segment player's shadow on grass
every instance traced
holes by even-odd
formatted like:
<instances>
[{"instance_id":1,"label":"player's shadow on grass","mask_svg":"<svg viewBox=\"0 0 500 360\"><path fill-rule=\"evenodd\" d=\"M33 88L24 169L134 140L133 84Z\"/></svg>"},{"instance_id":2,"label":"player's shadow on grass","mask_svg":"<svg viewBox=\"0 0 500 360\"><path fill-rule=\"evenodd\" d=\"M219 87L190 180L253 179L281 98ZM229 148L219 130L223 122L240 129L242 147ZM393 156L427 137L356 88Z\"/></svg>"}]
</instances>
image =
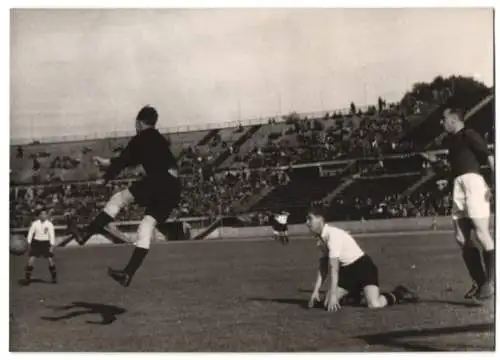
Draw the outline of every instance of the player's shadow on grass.
<instances>
[{"instance_id":1,"label":"player's shadow on grass","mask_svg":"<svg viewBox=\"0 0 500 360\"><path fill-rule=\"evenodd\" d=\"M479 302L475 302L472 300L464 300L460 301L443 299L419 299L419 303L436 304L443 304L459 306L470 308L482 307L484 304Z\"/></svg>"},{"instance_id":2,"label":"player's shadow on grass","mask_svg":"<svg viewBox=\"0 0 500 360\"><path fill-rule=\"evenodd\" d=\"M18 284L21 286L27 286L31 284L41 283L42 284L52 284L51 281L46 280L39 278L34 278L29 281L26 281L26 279L20 279L18 280Z\"/></svg>"},{"instance_id":3,"label":"player's shadow on grass","mask_svg":"<svg viewBox=\"0 0 500 360\"><path fill-rule=\"evenodd\" d=\"M377 334L360 336L358 338L365 341L369 345L380 345L392 348L398 348L409 351L451 351L455 349L444 349L424 344L418 344L418 338L426 339L427 337L434 336L448 335L464 333L477 333L494 332L494 325L491 323L482 323L484 324L479 324L460 326L425 329L401 330ZM446 347L457 347L457 345L449 345ZM406 338L414 338L410 341ZM493 349L484 349L488 351Z\"/></svg>"},{"instance_id":4,"label":"player's shadow on grass","mask_svg":"<svg viewBox=\"0 0 500 360\"><path fill-rule=\"evenodd\" d=\"M248 301L257 302L270 302L282 304L286 304L295 305L299 306L303 308L308 308L308 300L303 299L299 299L277 298L265 298L253 297L247 299Z\"/></svg>"},{"instance_id":5,"label":"player's shadow on grass","mask_svg":"<svg viewBox=\"0 0 500 360\"><path fill-rule=\"evenodd\" d=\"M80 316L92 314L96 314L101 316L101 321L85 321L89 324L108 325L117 320L117 316L126 312L126 309L116 306L97 303L79 302L74 302L70 304L71 305L48 307L57 311L70 311L70 312L62 315L50 317L45 316L40 318L44 320L56 322Z\"/></svg>"}]
</instances>

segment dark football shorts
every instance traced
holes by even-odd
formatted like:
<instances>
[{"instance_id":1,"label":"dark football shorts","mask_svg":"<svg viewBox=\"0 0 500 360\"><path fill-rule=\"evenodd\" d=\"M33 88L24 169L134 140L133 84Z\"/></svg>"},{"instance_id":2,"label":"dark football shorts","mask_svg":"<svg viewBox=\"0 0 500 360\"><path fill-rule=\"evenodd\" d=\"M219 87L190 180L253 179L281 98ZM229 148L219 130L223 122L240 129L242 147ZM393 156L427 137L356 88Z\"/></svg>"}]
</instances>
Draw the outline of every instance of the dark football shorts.
<instances>
[{"instance_id":1,"label":"dark football shorts","mask_svg":"<svg viewBox=\"0 0 500 360\"><path fill-rule=\"evenodd\" d=\"M55 255L51 252L51 245L49 241L45 241L33 240L32 241L30 245L28 256L30 257L43 258L51 258Z\"/></svg>"},{"instance_id":2,"label":"dark football shorts","mask_svg":"<svg viewBox=\"0 0 500 360\"><path fill-rule=\"evenodd\" d=\"M378 277L378 269L372 260L368 255L364 255L353 263L346 266L340 266L338 277L338 286L346 290L350 293L359 293L365 286L372 285L379 286ZM329 269L329 260L326 256L320 259L320 270L323 276L327 276Z\"/></svg>"},{"instance_id":3,"label":"dark football shorts","mask_svg":"<svg viewBox=\"0 0 500 360\"><path fill-rule=\"evenodd\" d=\"M180 181L174 178L164 181L152 180L146 177L141 180L134 183L129 190L134 197L136 203L141 206L145 207L145 214L153 217L159 223L163 223L167 220L173 209L177 207L181 198L181 188Z\"/></svg>"},{"instance_id":4,"label":"dark football shorts","mask_svg":"<svg viewBox=\"0 0 500 360\"><path fill-rule=\"evenodd\" d=\"M288 226L287 224L283 224L279 223L274 219L273 218L272 225L273 230L282 233L280 232L284 232L288 231Z\"/></svg>"}]
</instances>

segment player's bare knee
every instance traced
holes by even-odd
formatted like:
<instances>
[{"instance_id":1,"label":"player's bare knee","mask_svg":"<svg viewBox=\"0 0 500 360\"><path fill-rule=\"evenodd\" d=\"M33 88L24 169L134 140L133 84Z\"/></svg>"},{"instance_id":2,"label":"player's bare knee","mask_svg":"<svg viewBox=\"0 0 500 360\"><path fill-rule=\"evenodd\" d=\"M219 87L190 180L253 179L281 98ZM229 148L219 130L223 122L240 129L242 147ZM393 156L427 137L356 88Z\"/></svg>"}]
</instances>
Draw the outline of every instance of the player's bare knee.
<instances>
[{"instance_id":1,"label":"player's bare knee","mask_svg":"<svg viewBox=\"0 0 500 360\"><path fill-rule=\"evenodd\" d=\"M146 215L141 222L138 229L138 238L136 244L136 246L140 248L149 249L151 241L153 237L154 232L157 222L152 216Z\"/></svg>"},{"instance_id":2,"label":"player's bare knee","mask_svg":"<svg viewBox=\"0 0 500 360\"><path fill-rule=\"evenodd\" d=\"M371 309L377 309L381 307L379 303L375 302L368 302L367 305L368 308Z\"/></svg>"},{"instance_id":3,"label":"player's bare knee","mask_svg":"<svg viewBox=\"0 0 500 360\"><path fill-rule=\"evenodd\" d=\"M134 197L128 189L118 192L113 195L105 206L104 211L111 217L115 218L122 208L128 205L134 201Z\"/></svg>"},{"instance_id":4,"label":"player's bare knee","mask_svg":"<svg viewBox=\"0 0 500 360\"><path fill-rule=\"evenodd\" d=\"M366 303L367 307L371 309L375 309L383 307L385 304L382 303L380 299L380 291L378 287L378 286L373 285L369 285L364 287L364 291Z\"/></svg>"},{"instance_id":5,"label":"player's bare knee","mask_svg":"<svg viewBox=\"0 0 500 360\"><path fill-rule=\"evenodd\" d=\"M484 250L489 251L494 249L494 241L491 235L489 228L489 219L473 219L474 228L476 235L477 241L480 243Z\"/></svg>"},{"instance_id":6,"label":"player's bare knee","mask_svg":"<svg viewBox=\"0 0 500 360\"><path fill-rule=\"evenodd\" d=\"M385 305L383 304L382 304L379 298L379 296L365 296L366 302L367 307L370 309L376 309L381 308Z\"/></svg>"}]
</instances>

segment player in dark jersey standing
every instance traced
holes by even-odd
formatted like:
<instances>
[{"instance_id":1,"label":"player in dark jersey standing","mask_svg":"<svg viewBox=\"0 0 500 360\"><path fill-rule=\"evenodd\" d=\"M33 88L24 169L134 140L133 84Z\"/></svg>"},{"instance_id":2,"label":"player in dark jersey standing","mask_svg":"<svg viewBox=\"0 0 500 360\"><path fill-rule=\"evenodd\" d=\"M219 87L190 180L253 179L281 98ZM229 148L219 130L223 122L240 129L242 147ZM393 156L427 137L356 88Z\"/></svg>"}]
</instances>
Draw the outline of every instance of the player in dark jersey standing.
<instances>
[{"instance_id":1,"label":"player in dark jersey standing","mask_svg":"<svg viewBox=\"0 0 500 360\"><path fill-rule=\"evenodd\" d=\"M490 220L490 202L491 192L484 178L480 173L480 165L487 164L494 170L494 158L490 153L486 142L478 133L471 129L464 129L464 114L459 109L445 109L442 125L446 132L450 134L448 146L448 161L451 168L452 176L453 196L452 215L456 240L462 249L462 255L470 275L474 282L472 289L466 294L466 298L475 298L479 300L484 300L494 296L494 275L495 271L494 258L494 241L489 230ZM473 230L478 244L474 244L471 235ZM480 248L482 251L484 266L481 260Z\"/></svg>"},{"instance_id":2,"label":"player in dark jersey standing","mask_svg":"<svg viewBox=\"0 0 500 360\"><path fill-rule=\"evenodd\" d=\"M271 223L272 223L273 232L275 241L278 241L284 245L289 243L288 230L288 218L290 214L284 210L277 214L273 214Z\"/></svg>"},{"instance_id":3,"label":"player in dark jersey standing","mask_svg":"<svg viewBox=\"0 0 500 360\"><path fill-rule=\"evenodd\" d=\"M171 151L168 140L155 129L158 118L158 112L151 106L145 106L139 112L136 118L136 129L137 133L130 141L119 157L112 159L107 159L99 157L94 158L95 164L108 169L99 183L103 184L113 179L126 167L142 165L146 176L133 184L130 188L119 192L113 195L104 208L82 232L75 226L70 226L70 231L80 245L84 245L92 235L101 233L110 234L105 229L115 218L121 209L134 202L145 208L145 215L138 228L138 238L135 244L135 249L126 267L122 270L108 269L108 274L115 280L123 286L129 286L134 275L141 265L149 250L156 225L165 222L173 209L177 206L180 200L181 186L178 176L178 169L177 162Z\"/></svg>"}]
</instances>

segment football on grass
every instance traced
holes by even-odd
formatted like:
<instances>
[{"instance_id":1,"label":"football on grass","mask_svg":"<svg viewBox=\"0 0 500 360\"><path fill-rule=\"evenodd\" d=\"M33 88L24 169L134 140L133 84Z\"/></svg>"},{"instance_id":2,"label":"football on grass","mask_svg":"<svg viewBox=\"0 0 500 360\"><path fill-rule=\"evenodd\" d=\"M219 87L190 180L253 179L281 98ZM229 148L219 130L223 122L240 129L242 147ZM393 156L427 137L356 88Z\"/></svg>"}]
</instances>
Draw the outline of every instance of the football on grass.
<instances>
[{"instance_id":1,"label":"football on grass","mask_svg":"<svg viewBox=\"0 0 500 360\"><path fill-rule=\"evenodd\" d=\"M19 256L25 254L28 248L28 244L26 240L22 237L17 236L13 236L11 237L10 246L10 253L13 255Z\"/></svg>"}]
</instances>

